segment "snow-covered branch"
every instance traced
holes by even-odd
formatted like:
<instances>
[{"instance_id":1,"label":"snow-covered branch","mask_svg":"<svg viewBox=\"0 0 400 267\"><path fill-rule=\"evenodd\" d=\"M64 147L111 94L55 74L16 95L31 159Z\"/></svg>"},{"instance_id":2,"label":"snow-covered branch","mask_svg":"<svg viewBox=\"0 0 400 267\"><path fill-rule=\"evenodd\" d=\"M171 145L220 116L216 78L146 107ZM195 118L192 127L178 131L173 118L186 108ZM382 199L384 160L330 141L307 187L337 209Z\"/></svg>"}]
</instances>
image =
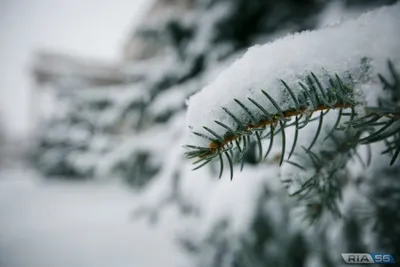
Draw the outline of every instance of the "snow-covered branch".
<instances>
[{"instance_id":1,"label":"snow-covered branch","mask_svg":"<svg viewBox=\"0 0 400 267\"><path fill-rule=\"evenodd\" d=\"M308 146L308 152L314 144L320 131L324 114L330 110L351 108L351 112L341 112L340 114L350 113L348 121L354 119L356 115L363 115L364 108L355 109L355 106L376 105L376 98L371 100L371 88L380 91L381 86L378 81L378 75L389 76L387 61L391 60L396 67L400 62L400 41L397 35L400 24L400 4L389 7L385 7L362 15L358 18L314 31L307 31L285 37L264 45L250 48L247 53L219 75L215 81L193 96L188 100L187 124L190 130L186 155L190 158L197 158L198 167L208 163L215 157L219 157L222 171L223 163L222 156L225 155L232 169L233 155L230 153L234 147L242 156L247 147L251 137L258 140L261 159L263 155L260 140L264 137L272 137L279 133L282 138L282 153L280 163L282 163L285 156L286 139L285 128L294 124L299 130L312 120L311 114L318 111L319 126L315 137ZM289 158L296 144L289 150ZM266 156L272 144L271 140ZM334 129L341 125L334 124ZM264 129L270 130L265 134ZM363 89L368 86L368 91Z\"/></svg>"}]
</instances>

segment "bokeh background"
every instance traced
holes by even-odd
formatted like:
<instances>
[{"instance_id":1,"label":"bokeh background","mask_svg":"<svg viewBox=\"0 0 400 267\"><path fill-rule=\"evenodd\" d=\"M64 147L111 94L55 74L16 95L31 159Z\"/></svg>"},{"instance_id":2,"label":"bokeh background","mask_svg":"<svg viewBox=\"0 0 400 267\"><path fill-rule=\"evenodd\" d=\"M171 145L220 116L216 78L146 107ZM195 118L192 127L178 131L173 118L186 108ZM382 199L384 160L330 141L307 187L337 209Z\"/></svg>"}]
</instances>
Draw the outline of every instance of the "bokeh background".
<instances>
[{"instance_id":1,"label":"bokeh background","mask_svg":"<svg viewBox=\"0 0 400 267\"><path fill-rule=\"evenodd\" d=\"M195 172L191 172L191 164L183 157L186 99L213 80L219 71L239 57L251 46L268 42L291 33L324 27L358 15L367 10L397 1L322 0L83 0L0 0L0 267L113 266L261 266L336 266L340 254L331 251L334 244L344 241L326 233L316 242L300 229L287 221L285 215L289 205L278 179L266 179L266 168L274 168L277 164L273 157L261 166L256 165L255 153L246 155L247 168L231 182L225 176L218 181L217 166L211 165ZM350 225L349 232L358 227Z\"/></svg>"}]
</instances>

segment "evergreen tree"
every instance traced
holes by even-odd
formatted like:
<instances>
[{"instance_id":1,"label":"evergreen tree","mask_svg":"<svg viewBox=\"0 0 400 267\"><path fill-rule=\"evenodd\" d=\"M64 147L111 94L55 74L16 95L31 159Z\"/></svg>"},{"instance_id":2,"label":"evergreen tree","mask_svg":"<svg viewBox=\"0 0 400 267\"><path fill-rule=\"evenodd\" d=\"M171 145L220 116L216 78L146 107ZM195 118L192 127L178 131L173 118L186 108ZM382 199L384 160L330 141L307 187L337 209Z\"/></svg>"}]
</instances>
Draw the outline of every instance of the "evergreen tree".
<instances>
[{"instance_id":1,"label":"evergreen tree","mask_svg":"<svg viewBox=\"0 0 400 267\"><path fill-rule=\"evenodd\" d=\"M229 165L231 180L237 160L245 166L245 154L252 153L261 162L272 155L274 145L279 147L277 161L282 179L293 202L284 207L280 207L285 200L276 201L270 200L274 194L283 195L282 190L266 190L258 203L263 207L272 202L269 206L280 211L278 216L270 209L261 209L257 206L249 227L238 237L227 237L226 228L217 233L211 231L209 237L196 244L198 251L213 249L218 252L208 255L208 262L199 266L307 266L315 259L317 266L337 266L343 263L339 252L387 251L398 258L398 229L395 225L399 222L397 207L399 193L398 189L399 121L398 111L399 77L397 52L400 47L395 28L400 25L397 15L400 6L396 4L391 12L388 8L373 12L358 19L361 28L350 22L317 31L283 39L250 51L226 70L210 85L190 99L187 122L191 131L186 156L195 160L195 171L217 160L220 166L219 177L223 176L224 166ZM360 39L367 35L377 46L363 49ZM281 63L287 52L290 56L295 46L307 50L296 52L297 59L287 58L288 63ZM379 34L394 33L394 38L386 38L381 44L374 33ZM339 40L348 35L347 43L338 44L332 49L329 44L336 38ZM335 54L334 49L342 51L347 61L344 68L342 58ZM358 165L353 160L358 159L362 170L357 174L350 170ZM265 65L254 65L267 58L274 62ZM305 63L311 70L304 70L293 75ZM300 223L297 219L300 214L310 226ZM326 47L327 51L315 51L314 46ZM329 73L329 67L335 68L336 74ZM272 72L278 76L263 78ZM354 37L355 29L359 29L358 36ZM291 143L290 150L286 151L287 143ZM307 55L315 54L315 61ZM291 216L295 210L299 210L295 217ZM239 244L227 246L236 240ZM380 174L383 180L375 179ZM324 52L329 60L325 61ZM246 72L246 66L252 70Z\"/></svg>"},{"instance_id":2,"label":"evergreen tree","mask_svg":"<svg viewBox=\"0 0 400 267\"><path fill-rule=\"evenodd\" d=\"M122 97L114 102L115 90L101 98L78 96L68 105L70 112L51 123L78 129L77 125L88 127L92 137L81 142L71 141L71 151L57 145L70 138L69 133L55 145L49 142L52 138L44 135L40 152L43 166L57 170L63 169L43 156L49 151L68 152L60 163L73 162L68 168L82 170L83 154L95 155L87 165L88 174L107 176L119 173L135 188L141 189L142 202L136 214L156 221L167 205L178 207L182 228L190 231L180 237L182 246L192 254L192 266L337 266L343 264L340 252L371 252L386 251L399 257L398 246L398 164L399 145L398 122L399 64L397 54L390 58L361 58L347 69L335 68L316 71L312 69L314 57L305 58L301 65L292 66L290 57L287 65L288 77L280 77L273 73L263 73L265 80L274 80L281 95L271 92L274 88L250 88L239 98L226 87L222 103L217 93L196 103L190 99L188 112L184 100L204 87L210 88L222 78L215 79L217 73L233 63L245 74L248 65L235 60L244 55L249 47L269 42L291 33L316 29L332 7L332 2L312 0L301 1L194 0L190 1L170 1L172 6L187 3L187 11L178 15L170 14L140 26L131 39L145 43L142 58L132 57L121 67L125 75L125 86L139 93L129 98ZM98 118L113 109L119 110L109 123L121 123L132 130L130 135L118 138L106 131ZM396 2L392 1L346 1L334 1L349 13ZM250 73L242 83L240 73L228 72L224 75L239 85L256 83L261 73ZM106 135L112 140L106 149L96 151L93 137ZM360 83L365 91L377 90L370 103L358 96ZM352 43L354 37L329 43L329 52L340 57L333 44ZM314 39L306 39L312 32L302 33L305 45L299 45L297 49L311 49ZM393 26L379 35L392 40L399 37L389 30L400 25ZM379 76L373 68L375 61L384 62L384 70ZM190 114L186 120L193 134L187 141L185 130L186 111ZM365 51L376 40L364 39L357 42L366 44L359 51ZM263 66L273 59L260 57L255 63ZM327 45L330 36L321 36L322 44ZM296 48L287 36L291 54ZM260 47L252 47L248 53L259 51ZM263 99L252 97L256 90ZM317 51L326 51L328 47L320 46ZM233 183L223 183L234 177ZM187 157L198 164L193 166ZM194 140L202 144L186 143ZM180 147L188 144L185 151ZM63 160L72 157L73 161Z\"/></svg>"}]
</instances>

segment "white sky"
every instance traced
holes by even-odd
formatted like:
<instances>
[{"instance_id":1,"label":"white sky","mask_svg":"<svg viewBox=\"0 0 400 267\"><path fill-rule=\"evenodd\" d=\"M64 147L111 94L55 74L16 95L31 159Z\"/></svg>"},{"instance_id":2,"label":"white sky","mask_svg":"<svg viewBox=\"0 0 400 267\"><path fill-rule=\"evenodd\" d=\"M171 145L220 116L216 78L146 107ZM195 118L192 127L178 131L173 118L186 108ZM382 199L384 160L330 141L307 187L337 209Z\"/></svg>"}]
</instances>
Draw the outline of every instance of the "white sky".
<instances>
[{"instance_id":1,"label":"white sky","mask_svg":"<svg viewBox=\"0 0 400 267\"><path fill-rule=\"evenodd\" d=\"M29 63L35 50L46 48L52 50L85 57L112 60L117 60L120 55L123 44L136 22L152 0L0 0L0 118L4 123L8 132L18 136L24 136L32 125L29 125L30 92L31 88L29 71Z\"/></svg>"}]
</instances>

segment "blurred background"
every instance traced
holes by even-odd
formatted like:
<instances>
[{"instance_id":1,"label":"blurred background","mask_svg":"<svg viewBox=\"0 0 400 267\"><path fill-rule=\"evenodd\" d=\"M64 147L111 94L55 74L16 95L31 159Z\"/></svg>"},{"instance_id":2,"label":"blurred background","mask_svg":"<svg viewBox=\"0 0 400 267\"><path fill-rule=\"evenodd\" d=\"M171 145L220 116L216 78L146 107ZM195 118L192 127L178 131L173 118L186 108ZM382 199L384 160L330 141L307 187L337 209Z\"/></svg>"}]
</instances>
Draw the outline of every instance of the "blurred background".
<instances>
[{"instance_id":1,"label":"blurred background","mask_svg":"<svg viewBox=\"0 0 400 267\"><path fill-rule=\"evenodd\" d=\"M277 162L270 160L261 166L256 165L254 153L246 155L247 168L230 183L227 176L218 181L216 165L191 172L191 164L183 156L185 124L185 100L213 80L219 71L239 57L251 46L268 42L291 33L323 27L357 15L367 10L397 1L324 0L83 0L0 0L0 189L0 267L113 266L261 266L335 266L336 254L329 259L329 243L312 243L305 232L286 222L285 212L289 209L279 179L265 179L265 169L275 168ZM261 246L268 251L266 260ZM265 212L265 205L273 208Z\"/></svg>"}]
</instances>

